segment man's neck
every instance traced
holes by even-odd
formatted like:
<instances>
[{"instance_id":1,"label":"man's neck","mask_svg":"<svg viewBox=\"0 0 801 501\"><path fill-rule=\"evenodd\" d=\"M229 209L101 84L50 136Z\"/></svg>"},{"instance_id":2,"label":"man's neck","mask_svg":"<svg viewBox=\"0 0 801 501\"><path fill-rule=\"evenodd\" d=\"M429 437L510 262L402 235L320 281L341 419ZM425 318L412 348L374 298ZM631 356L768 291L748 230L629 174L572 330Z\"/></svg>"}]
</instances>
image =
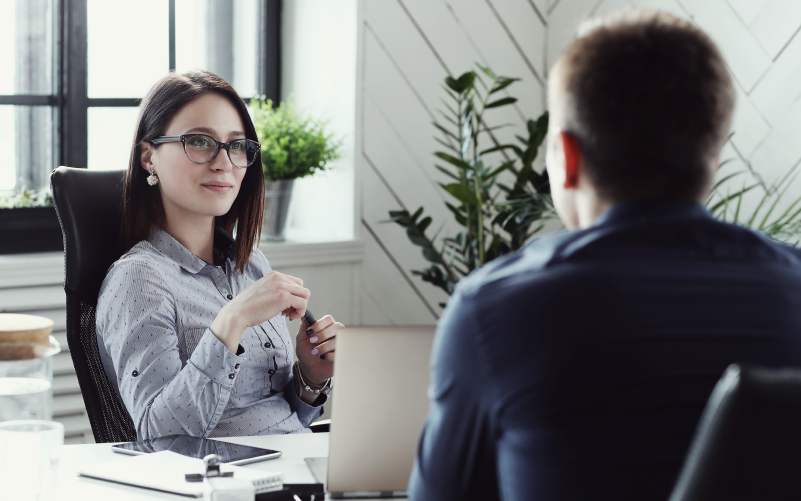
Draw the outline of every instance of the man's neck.
<instances>
[{"instance_id":1,"label":"man's neck","mask_svg":"<svg viewBox=\"0 0 801 501\"><path fill-rule=\"evenodd\" d=\"M585 181L582 186L581 180L576 197L576 211L578 218L578 224L579 228L586 228L593 225L596 219L602 214L612 207L614 203L600 197L595 189Z\"/></svg>"}]
</instances>

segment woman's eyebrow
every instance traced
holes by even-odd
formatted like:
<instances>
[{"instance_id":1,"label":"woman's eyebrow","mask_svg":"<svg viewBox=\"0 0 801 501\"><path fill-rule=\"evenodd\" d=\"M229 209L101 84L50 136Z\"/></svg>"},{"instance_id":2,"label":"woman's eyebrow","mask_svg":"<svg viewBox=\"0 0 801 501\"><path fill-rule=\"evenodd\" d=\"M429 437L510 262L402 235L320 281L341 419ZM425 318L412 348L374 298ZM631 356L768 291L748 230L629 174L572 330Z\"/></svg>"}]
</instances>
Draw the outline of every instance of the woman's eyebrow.
<instances>
[{"instance_id":1,"label":"woman's eyebrow","mask_svg":"<svg viewBox=\"0 0 801 501\"><path fill-rule=\"evenodd\" d=\"M214 129L205 127L196 127L186 131L185 134L194 132L206 134L211 136L216 135L216 131Z\"/></svg>"},{"instance_id":2,"label":"woman's eyebrow","mask_svg":"<svg viewBox=\"0 0 801 501\"><path fill-rule=\"evenodd\" d=\"M217 131L211 128L205 127L195 127L185 132L185 134L192 133L192 132L201 133L209 135L213 137L217 134ZM241 131L233 131L229 133L229 137L232 136L239 136L244 137L245 133Z\"/></svg>"}]
</instances>

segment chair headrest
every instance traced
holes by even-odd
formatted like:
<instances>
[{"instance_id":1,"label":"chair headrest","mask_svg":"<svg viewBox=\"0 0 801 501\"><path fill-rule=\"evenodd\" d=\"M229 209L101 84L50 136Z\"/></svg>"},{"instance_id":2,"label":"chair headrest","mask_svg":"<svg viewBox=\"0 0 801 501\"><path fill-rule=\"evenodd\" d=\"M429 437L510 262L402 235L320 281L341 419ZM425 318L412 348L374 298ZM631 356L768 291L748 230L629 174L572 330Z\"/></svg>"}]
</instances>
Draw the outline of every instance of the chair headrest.
<instances>
[{"instance_id":1,"label":"chair headrest","mask_svg":"<svg viewBox=\"0 0 801 501\"><path fill-rule=\"evenodd\" d=\"M122 210L125 170L97 171L79 168L59 167L51 173L51 185L55 207L63 233L65 256L65 288L76 292L81 301L92 305L96 304L100 287L108 269L125 251L121 239Z\"/></svg>"}]
</instances>

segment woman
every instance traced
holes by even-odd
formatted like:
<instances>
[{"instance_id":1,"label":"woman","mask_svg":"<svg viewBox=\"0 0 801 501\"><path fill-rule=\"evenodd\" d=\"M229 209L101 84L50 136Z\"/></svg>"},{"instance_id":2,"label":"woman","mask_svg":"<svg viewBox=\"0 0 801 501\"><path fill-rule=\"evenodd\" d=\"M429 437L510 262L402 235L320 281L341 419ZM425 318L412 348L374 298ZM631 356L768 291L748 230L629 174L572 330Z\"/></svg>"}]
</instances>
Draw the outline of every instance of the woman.
<instances>
[{"instance_id":1,"label":"woman","mask_svg":"<svg viewBox=\"0 0 801 501\"><path fill-rule=\"evenodd\" d=\"M284 318L297 319L305 312L310 293L300 279L272 271L264 255L256 248L262 216L264 189L256 132L243 101L229 84L210 72L198 71L180 75L172 74L159 81L142 101L125 184L123 235L131 249L109 268L98 298L96 326L101 353L135 425L139 440L174 434L208 437L236 436L308 431L308 427L320 414L332 377L335 337L342 325L327 315L310 327L302 323L296 338L298 363L293 364L292 345Z\"/></svg>"}]
</instances>

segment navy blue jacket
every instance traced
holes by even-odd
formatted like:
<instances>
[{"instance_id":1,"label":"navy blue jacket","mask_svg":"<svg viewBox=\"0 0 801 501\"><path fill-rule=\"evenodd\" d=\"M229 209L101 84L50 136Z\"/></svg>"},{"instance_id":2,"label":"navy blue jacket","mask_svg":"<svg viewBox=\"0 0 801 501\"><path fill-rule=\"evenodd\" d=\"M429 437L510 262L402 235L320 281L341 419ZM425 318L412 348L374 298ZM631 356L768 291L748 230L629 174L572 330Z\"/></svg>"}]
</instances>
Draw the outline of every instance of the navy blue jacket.
<instances>
[{"instance_id":1,"label":"navy blue jacket","mask_svg":"<svg viewBox=\"0 0 801 501\"><path fill-rule=\"evenodd\" d=\"M431 406L410 482L410 498L416 501L475 500L666 500L675 481L701 413L716 382L730 363L801 367L801 255L796 250L736 226L716 222L699 203L662 199L625 202L612 208L587 229L552 235L536 240L522 250L489 263L459 284L439 323L432 356Z\"/></svg>"}]
</instances>

